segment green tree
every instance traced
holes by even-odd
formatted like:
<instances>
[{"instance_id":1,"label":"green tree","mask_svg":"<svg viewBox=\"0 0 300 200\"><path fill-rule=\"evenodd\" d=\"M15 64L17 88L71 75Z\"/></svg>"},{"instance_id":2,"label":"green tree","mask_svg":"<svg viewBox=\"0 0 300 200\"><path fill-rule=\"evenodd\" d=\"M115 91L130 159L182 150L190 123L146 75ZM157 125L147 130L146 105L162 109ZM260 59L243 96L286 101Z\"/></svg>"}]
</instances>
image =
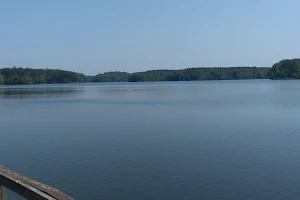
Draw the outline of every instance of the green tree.
<instances>
[{"instance_id":1,"label":"green tree","mask_svg":"<svg viewBox=\"0 0 300 200\"><path fill-rule=\"evenodd\" d=\"M0 85L6 84L5 83L5 79L4 75L0 74Z\"/></svg>"},{"instance_id":2,"label":"green tree","mask_svg":"<svg viewBox=\"0 0 300 200\"><path fill-rule=\"evenodd\" d=\"M274 64L269 72L269 77L272 79L300 79L300 59L290 59L292 60L286 59Z\"/></svg>"},{"instance_id":3,"label":"green tree","mask_svg":"<svg viewBox=\"0 0 300 200\"><path fill-rule=\"evenodd\" d=\"M2 78L5 77L4 84L16 85L19 84L42 84L49 83L47 84L58 83L72 83L87 82L88 79L85 75L78 73L62 70L57 70L47 69L45 70L41 69L19 68L14 67L12 68L6 68L0 69L0 73L3 77L0 77L0 83L3 82Z\"/></svg>"}]
</instances>

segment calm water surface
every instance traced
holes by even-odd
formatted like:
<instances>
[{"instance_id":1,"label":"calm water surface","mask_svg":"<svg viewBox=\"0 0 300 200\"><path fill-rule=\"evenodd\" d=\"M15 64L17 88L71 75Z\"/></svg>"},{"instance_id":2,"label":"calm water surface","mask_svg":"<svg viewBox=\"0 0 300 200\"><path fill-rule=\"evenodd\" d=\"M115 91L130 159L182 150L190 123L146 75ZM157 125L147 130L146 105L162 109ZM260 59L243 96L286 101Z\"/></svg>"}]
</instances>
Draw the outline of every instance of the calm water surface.
<instances>
[{"instance_id":1,"label":"calm water surface","mask_svg":"<svg viewBox=\"0 0 300 200\"><path fill-rule=\"evenodd\" d=\"M121 200L143 199L186 200L211 199L233 200L274 199L300 199L300 81L287 81L252 80L248 81L235 81L140 83L57 85L19 86L0 86L0 164L33 178L58 188L78 200L90 199ZM9 193L11 199L21 199L15 195Z\"/></svg>"}]
</instances>

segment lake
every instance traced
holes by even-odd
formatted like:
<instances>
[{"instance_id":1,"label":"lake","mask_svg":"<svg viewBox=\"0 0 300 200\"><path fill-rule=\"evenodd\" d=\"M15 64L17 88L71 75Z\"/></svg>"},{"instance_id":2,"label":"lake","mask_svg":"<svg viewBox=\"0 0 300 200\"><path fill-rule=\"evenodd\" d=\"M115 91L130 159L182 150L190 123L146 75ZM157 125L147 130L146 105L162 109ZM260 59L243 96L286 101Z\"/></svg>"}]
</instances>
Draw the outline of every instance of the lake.
<instances>
[{"instance_id":1,"label":"lake","mask_svg":"<svg viewBox=\"0 0 300 200\"><path fill-rule=\"evenodd\" d=\"M15 86L0 86L0 164L25 175L57 188L78 200L90 199L121 200L143 199L148 200L189 200L208 199L237 200L270 199L287 200L300 198L300 81L243 80L239 81L160 82L152 83L100 83L53 85ZM9 192L9 199L22 199L16 195Z\"/></svg>"}]
</instances>

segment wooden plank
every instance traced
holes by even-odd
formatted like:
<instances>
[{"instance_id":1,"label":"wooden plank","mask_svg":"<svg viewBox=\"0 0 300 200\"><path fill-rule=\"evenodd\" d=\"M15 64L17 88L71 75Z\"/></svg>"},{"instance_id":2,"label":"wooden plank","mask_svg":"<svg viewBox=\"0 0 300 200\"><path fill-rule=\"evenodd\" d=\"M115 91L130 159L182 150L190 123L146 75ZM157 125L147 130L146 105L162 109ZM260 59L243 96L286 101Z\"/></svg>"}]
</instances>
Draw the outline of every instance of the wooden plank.
<instances>
[{"instance_id":1,"label":"wooden plank","mask_svg":"<svg viewBox=\"0 0 300 200\"><path fill-rule=\"evenodd\" d=\"M55 200L55 199L48 195L40 191L35 188L31 187L31 186L21 182L15 181L17 180L12 180L8 178L4 177L0 175L0 183L7 188L18 194L23 197L27 199L38 200Z\"/></svg>"},{"instance_id":2,"label":"wooden plank","mask_svg":"<svg viewBox=\"0 0 300 200\"><path fill-rule=\"evenodd\" d=\"M4 186L0 185L0 200L7 200L6 189Z\"/></svg>"},{"instance_id":3,"label":"wooden plank","mask_svg":"<svg viewBox=\"0 0 300 200\"><path fill-rule=\"evenodd\" d=\"M73 200L73 199L62 192L54 188L36 181L17 173L6 168L2 166L0 166L0 184L26 198L27 199L31 199L36 200L34 199L63 200Z\"/></svg>"}]
</instances>

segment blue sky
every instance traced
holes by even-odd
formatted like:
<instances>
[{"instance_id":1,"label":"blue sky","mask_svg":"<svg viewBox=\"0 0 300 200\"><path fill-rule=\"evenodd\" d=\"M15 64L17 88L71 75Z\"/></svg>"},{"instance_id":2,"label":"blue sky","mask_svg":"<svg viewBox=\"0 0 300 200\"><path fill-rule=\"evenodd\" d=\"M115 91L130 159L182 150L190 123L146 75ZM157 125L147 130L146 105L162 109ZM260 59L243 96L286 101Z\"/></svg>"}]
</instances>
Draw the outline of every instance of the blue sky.
<instances>
[{"instance_id":1,"label":"blue sky","mask_svg":"<svg viewBox=\"0 0 300 200\"><path fill-rule=\"evenodd\" d=\"M37 68L56 68L82 72L89 75L107 71L141 71L153 69L176 69L192 67L240 66L269 66L282 59L300 57L300 28L299 24L300 14L299 10L300 1L296 0L50 0L0 0L0 67L6 67L17 66Z\"/></svg>"}]
</instances>

